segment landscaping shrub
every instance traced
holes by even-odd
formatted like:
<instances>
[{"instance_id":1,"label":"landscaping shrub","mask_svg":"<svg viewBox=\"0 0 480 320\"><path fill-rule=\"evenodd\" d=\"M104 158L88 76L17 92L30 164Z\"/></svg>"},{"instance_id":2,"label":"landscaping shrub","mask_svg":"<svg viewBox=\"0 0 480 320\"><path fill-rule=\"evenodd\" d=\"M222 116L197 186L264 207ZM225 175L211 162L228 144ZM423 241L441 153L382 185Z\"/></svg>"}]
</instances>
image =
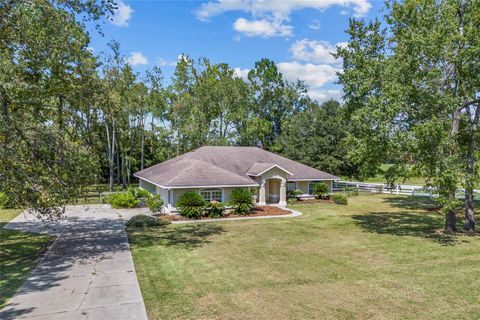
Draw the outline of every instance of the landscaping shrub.
<instances>
[{"instance_id":1,"label":"landscaping shrub","mask_svg":"<svg viewBox=\"0 0 480 320\"><path fill-rule=\"evenodd\" d=\"M223 203L216 201L210 201L206 206L206 213L208 217L213 218L219 218L224 216L225 211L225 207Z\"/></svg>"},{"instance_id":2,"label":"landscaping shrub","mask_svg":"<svg viewBox=\"0 0 480 320\"><path fill-rule=\"evenodd\" d=\"M348 200L345 194L337 193L335 193L331 195L331 199L337 204L343 205L347 205L348 204Z\"/></svg>"},{"instance_id":3,"label":"landscaping shrub","mask_svg":"<svg viewBox=\"0 0 480 320\"><path fill-rule=\"evenodd\" d=\"M129 227L144 227L163 226L169 224L170 224L170 222L156 218L145 215L138 215L133 217L128 221L126 225Z\"/></svg>"},{"instance_id":4,"label":"landscaping shrub","mask_svg":"<svg viewBox=\"0 0 480 320\"><path fill-rule=\"evenodd\" d=\"M146 190L144 189L129 187L127 190L127 192L137 199L140 198L146 198L148 199L152 194Z\"/></svg>"},{"instance_id":5,"label":"landscaping shrub","mask_svg":"<svg viewBox=\"0 0 480 320\"><path fill-rule=\"evenodd\" d=\"M324 183L318 183L314 185L313 190L313 194L317 199L321 199L323 195L327 194L328 192L328 186Z\"/></svg>"},{"instance_id":6,"label":"landscaping shrub","mask_svg":"<svg viewBox=\"0 0 480 320\"><path fill-rule=\"evenodd\" d=\"M287 197L290 198L297 198L298 196L303 194L303 192L302 191L297 189L298 190L289 190L287 194Z\"/></svg>"},{"instance_id":7,"label":"landscaping shrub","mask_svg":"<svg viewBox=\"0 0 480 320\"><path fill-rule=\"evenodd\" d=\"M147 197L146 205L150 210L151 212L156 213L161 213L163 210L164 201L161 199L160 195L155 195L149 195L148 199Z\"/></svg>"},{"instance_id":8,"label":"landscaping shrub","mask_svg":"<svg viewBox=\"0 0 480 320\"><path fill-rule=\"evenodd\" d=\"M8 205L9 201L9 199L7 195L3 192L0 192L0 209L6 209Z\"/></svg>"},{"instance_id":9,"label":"landscaping shrub","mask_svg":"<svg viewBox=\"0 0 480 320\"><path fill-rule=\"evenodd\" d=\"M110 205L114 208L132 208L137 207L140 202L139 200L134 197L131 193L127 192L126 193L122 193L114 194L110 195L107 199L107 203L112 204Z\"/></svg>"},{"instance_id":10,"label":"landscaping shrub","mask_svg":"<svg viewBox=\"0 0 480 320\"><path fill-rule=\"evenodd\" d=\"M180 214L185 217L193 219L197 219L201 218L204 212L206 203L202 196L198 193L194 191L189 191L182 194L179 199L177 203L177 207Z\"/></svg>"},{"instance_id":11,"label":"landscaping shrub","mask_svg":"<svg viewBox=\"0 0 480 320\"><path fill-rule=\"evenodd\" d=\"M254 205L252 199L252 195L248 189L244 188L233 189L231 196L231 200L230 202L234 209L236 214L245 215L249 213L252 209Z\"/></svg>"}]
</instances>

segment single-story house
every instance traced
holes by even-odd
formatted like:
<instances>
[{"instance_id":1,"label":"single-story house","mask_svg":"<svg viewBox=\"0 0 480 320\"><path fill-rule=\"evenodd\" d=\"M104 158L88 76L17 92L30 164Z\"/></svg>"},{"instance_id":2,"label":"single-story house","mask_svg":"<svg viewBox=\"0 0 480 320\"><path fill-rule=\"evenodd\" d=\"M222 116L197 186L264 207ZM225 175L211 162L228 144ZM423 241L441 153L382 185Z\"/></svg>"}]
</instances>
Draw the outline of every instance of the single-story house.
<instances>
[{"instance_id":1,"label":"single-story house","mask_svg":"<svg viewBox=\"0 0 480 320\"><path fill-rule=\"evenodd\" d=\"M152 193L161 195L167 212L176 212L176 204L179 198L184 192L193 190L199 192L205 200L226 202L230 200L231 191L240 187L250 188L257 195L256 200L259 205L273 204L286 205L287 194L288 190L301 190L305 196L312 195L313 186L317 183L322 182L326 183L331 190L333 181L340 180L336 176L305 165L268 151L255 147L205 146L135 173L134 176L139 179L140 187Z\"/></svg>"}]
</instances>

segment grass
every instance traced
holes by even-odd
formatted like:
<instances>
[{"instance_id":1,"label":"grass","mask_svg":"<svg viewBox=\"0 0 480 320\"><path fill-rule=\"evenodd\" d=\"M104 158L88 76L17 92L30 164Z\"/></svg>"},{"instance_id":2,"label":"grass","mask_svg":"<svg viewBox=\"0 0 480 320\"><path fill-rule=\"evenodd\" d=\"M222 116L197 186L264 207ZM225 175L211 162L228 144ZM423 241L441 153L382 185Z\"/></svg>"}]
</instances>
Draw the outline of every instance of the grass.
<instances>
[{"instance_id":1,"label":"grass","mask_svg":"<svg viewBox=\"0 0 480 320\"><path fill-rule=\"evenodd\" d=\"M136 271L150 319L423 319L480 319L480 237L463 235L447 235L437 232L443 225L443 216L432 210L433 206L428 200L384 195L350 197L348 207L331 204L295 205L291 207L305 213L299 218L207 223L191 225L171 225L161 228L128 230Z\"/></svg>"},{"instance_id":2,"label":"grass","mask_svg":"<svg viewBox=\"0 0 480 320\"><path fill-rule=\"evenodd\" d=\"M0 304L0 309L4 306L10 298L22 284L30 271L36 264L38 260L46 251L54 238L50 236L15 231L3 229L4 225L19 214L22 210L14 209L0 210Z\"/></svg>"}]
</instances>

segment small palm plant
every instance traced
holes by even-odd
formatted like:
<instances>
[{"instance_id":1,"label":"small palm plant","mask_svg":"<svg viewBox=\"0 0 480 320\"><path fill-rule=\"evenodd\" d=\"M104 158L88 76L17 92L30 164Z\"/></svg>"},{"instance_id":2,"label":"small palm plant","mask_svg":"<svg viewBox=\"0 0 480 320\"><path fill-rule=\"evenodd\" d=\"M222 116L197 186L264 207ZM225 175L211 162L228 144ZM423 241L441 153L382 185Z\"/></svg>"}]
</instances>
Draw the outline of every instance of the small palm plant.
<instances>
[{"instance_id":1,"label":"small palm plant","mask_svg":"<svg viewBox=\"0 0 480 320\"><path fill-rule=\"evenodd\" d=\"M210 201L206 206L206 213L208 217L213 218L220 218L224 216L225 211L225 207L223 203L216 201Z\"/></svg>"},{"instance_id":2,"label":"small palm plant","mask_svg":"<svg viewBox=\"0 0 480 320\"><path fill-rule=\"evenodd\" d=\"M189 191L182 194L177 202L177 206L178 210L181 215L191 219L197 219L201 218L204 212L205 208L206 202L200 194L193 191Z\"/></svg>"},{"instance_id":3,"label":"small palm plant","mask_svg":"<svg viewBox=\"0 0 480 320\"><path fill-rule=\"evenodd\" d=\"M237 214L244 215L249 214L254 205L252 200L252 196L251 192L247 189L243 188L239 188L232 191L230 204L234 207L236 215Z\"/></svg>"},{"instance_id":4,"label":"small palm plant","mask_svg":"<svg viewBox=\"0 0 480 320\"><path fill-rule=\"evenodd\" d=\"M322 197L328 193L328 186L324 183L317 183L316 185L315 183L313 190L313 194L317 199L321 199Z\"/></svg>"}]
</instances>

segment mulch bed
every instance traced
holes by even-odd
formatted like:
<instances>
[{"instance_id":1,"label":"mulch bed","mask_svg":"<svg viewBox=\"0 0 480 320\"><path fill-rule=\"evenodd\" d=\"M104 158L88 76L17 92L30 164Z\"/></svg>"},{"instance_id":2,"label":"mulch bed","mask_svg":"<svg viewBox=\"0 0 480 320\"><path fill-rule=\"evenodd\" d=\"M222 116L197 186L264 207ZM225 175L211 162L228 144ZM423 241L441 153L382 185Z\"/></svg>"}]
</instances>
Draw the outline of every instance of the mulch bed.
<instances>
[{"instance_id":1,"label":"mulch bed","mask_svg":"<svg viewBox=\"0 0 480 320\"><path fill-rule=\"evenodd\" d=\"M252 210L250 214L246 215L239 215L232 213L234 212L225 214L222 218L230 218L247 217L270 216L274 216L287 215L292 213L288 210L273 206L255 206ZM159 219L170 221L193 221L196 219L187 219L177 214L163 214L158 216ZM215 218L204 217L199 220L205 220L210 219L214 220Z\"/></svg>"},{"instance_id":2,"label":"mulch bed","mask_svg":"<svg viewBox=\"0 0 480 320\"><path fill-rule=\"evenodd\" d=\"M294 202L292 203L295 204L312 204L323 203L332 204L335 202L332 200L319 199L313 198L315 199L301 199Z\"/></svg>"}]
</instances>

